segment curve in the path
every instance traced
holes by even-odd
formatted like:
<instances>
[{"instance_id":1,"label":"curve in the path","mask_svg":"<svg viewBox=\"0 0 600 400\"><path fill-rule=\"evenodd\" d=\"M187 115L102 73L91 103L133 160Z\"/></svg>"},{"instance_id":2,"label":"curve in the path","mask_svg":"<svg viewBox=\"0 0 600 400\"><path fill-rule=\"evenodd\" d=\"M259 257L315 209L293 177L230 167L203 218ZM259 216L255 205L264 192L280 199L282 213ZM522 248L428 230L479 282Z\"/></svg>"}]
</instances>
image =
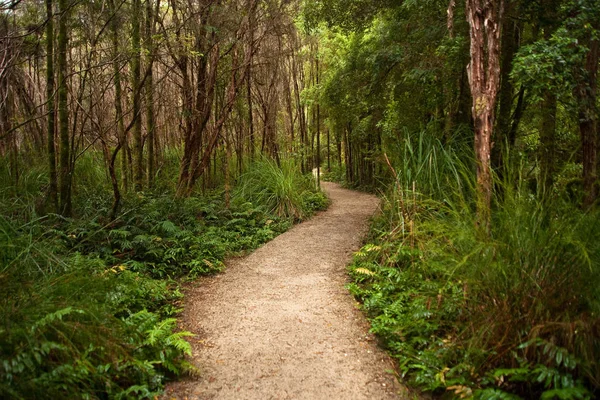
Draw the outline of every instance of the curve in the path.
<instances>
[{"instance_id":1,"label":"curve in the path","mask_svg":"<svg viewBox=\"0 0 600 400\"><path fill-rule=\"evenodd\" d=\"M322 183L332 202L328 210L294 227L248 256L229 262L223 274L201 280L188 291L184 316L184 328L198 335L192 339L194 363L200 367L200 376L172 384L167 388L165 399L393 399L403 390L388 370L393 369L392 361L378 348L374 339L368 332L368 325L354 300L344 287L347 280L345 269L353 251L357 250L367 227L368 218L377 210L377 197L344 189L333 183Z\"/></svg>"}]
</instances>

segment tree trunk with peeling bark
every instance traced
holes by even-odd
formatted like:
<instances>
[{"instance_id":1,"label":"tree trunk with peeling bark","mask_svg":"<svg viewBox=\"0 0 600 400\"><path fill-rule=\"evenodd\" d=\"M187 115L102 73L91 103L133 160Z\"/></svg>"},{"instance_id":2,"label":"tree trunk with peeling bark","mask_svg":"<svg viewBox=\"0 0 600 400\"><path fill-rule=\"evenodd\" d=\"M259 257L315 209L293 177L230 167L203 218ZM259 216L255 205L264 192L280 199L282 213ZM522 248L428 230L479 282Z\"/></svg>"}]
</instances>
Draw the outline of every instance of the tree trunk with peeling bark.
<instances>
[{"instance_id":1,"label":"tree trunk with peeling bark","mask_svg":"<svg viewBox=\"0 0 600 400\"><path fill-rule=\"evenodd\" d=\"M472 98L472 114L474 122L475 137L474 144L477 163L477 203L478 225L487 231L490 227L490 213L492 193L492 178L490 161L492 145L491 141L494 125L496 101L499 86L500 74L500 51L501 23L503 11L503 0L466 0L466 7L467 18L470 28L470 54L471 60L468 66L469 81Z\"/></svg>"}]
</instances>

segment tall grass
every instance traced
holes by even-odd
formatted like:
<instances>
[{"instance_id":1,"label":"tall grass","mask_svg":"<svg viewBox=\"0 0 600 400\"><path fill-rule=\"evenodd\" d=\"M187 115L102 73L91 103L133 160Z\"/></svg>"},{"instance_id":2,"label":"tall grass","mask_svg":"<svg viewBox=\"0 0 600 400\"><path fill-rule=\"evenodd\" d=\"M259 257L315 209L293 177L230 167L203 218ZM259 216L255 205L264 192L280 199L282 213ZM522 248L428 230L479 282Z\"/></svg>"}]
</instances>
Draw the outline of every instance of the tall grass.
<instances>
[{"instance_id":1,"label":"tall grass","mask_svg":"<svg viewBox=\"0 0 600 400\"><path fill-rule=\"evenodd\" d=\"M463 183L465 162L464 157L469 153L467 145L457 143L450 147L445 147L435 135L427 131L415 133L405 130L402 139L393 151L394 156L391 160L394 165L395 173L395 185L406 191L413 191L413 187L420 193L436 198L443 198L448 190L452 191L460 188Z\"/></svg>"},{"instance_id":2,"label":"tall grass","mask_svg":"<svg viewBox=\"0 0 600 400\"><path fill-rule=\"evenodd\" d=\"M249 202L260 205L269 213L294 220L302 220L308 217L314 209L326 207L326 200L323 194L316 189L316 185L311 175L302 175L299 168L292 159L283 160L280 167L274 160L262 158L253 164L249 168L240 178L234 193L235 202Z\"/></svg>"},{"instance_id":3,"label":"tall grass","mask_svg":"<svg viewBox=\"0 0 600 400\"><path fill-rule=\"evenodd\" d=\"M405 156L412 159L396 163L397 182L384 199L384 211L373 226L370 243L358 255L351 269L355 282L350 287L353 293L362 299L372 319L373 330L382 336L399 361L400 371L428 390L451 390L458 395L475 395L483 399L510 393L528 398L539 397L584 398L596 393L600 385L600 344L597 339L600 332L600 215L596 212L585 213L559 199L537 197L514 164L503 176L517 179L495 182L500 194L494 200L492 228L488 237L477 229L473 200L475 196L472 162L461 160L460 153L417 135L406 146Z\"/></svg>"}]
</instances>

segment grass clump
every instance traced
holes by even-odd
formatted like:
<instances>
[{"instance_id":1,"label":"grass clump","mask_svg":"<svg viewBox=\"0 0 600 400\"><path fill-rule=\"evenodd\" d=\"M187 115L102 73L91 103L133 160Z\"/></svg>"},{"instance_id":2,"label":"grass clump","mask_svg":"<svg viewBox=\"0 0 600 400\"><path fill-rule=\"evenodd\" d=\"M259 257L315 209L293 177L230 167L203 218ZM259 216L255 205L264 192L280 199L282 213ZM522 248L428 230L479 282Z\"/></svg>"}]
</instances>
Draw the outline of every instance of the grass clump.
<instances>
[{"instance_id":1,"label":"grass clump","mask_svg":"<svg viewBox=\"0 0 600 400\"><path fill-rule=\"evenodd\" d=\"M249 167L248 171L241 176L235 192L235 199L237 203L249 202L260 205L266 212L277 216L295 221L300 221L309 217L314 211L326 208L328 203L325 195L317 189L314 180L311 175L302 175L298 167L293 160L282 160L280 167L275 161L265 158L261 158Z\"/></svg>"},{"instance_id":2,"label":"grass clump","mask_svg":"<svg viewBox=\"0 0 600 400\"><path fill-rule=\"evenodd\" d=\"M475 198L468 163L457 164L454 157L455 173L447 173L434 180L407 185L401 178L409 174L404 167L397 168L398 183L384 199L384 211L374 222L369 242L356 256L350 270L353 280L349 288L362 302L372 322L372 331L378 334L398 362L400 373L416 385L426 390L464 398L555 398L568 399L591 398L598 395L600 386L600 346L597 339L600 331L600 215L596 212L585 213L559 199L540 198L529 190L525 180L518 178L511 184L496 183L502 188L502 196L495 199L491 233L485 234L477 227L474 206L470 199ZM431 158L425 162L435 164Z\"/></svg>"}]
</instances>

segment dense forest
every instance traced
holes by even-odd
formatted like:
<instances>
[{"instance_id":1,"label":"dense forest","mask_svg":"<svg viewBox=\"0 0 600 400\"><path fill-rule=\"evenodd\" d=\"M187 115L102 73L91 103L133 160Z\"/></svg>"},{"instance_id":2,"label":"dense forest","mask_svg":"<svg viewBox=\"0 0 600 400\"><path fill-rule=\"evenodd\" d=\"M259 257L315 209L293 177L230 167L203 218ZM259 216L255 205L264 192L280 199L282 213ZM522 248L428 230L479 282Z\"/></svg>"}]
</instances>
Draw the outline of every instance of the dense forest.
<instances>
[{"instance_id":1,"label":"dense forest","mask_svg":"<svg viewBox=\"0 0 600 400\"><path fill-rule=\"evenodd\" d=\"M181 282L222 270L224 258L252 250L329 204L318 183L322 178L381 195L381 212L373 219L366 245L354 256L348 289L362 304L381 343L397 362L397 376L419 389L448 397L491 399L586 399L600 395L600 220L598 198L600 3L595 0L303 0L0 0L0 210L0 398L152 398L160 394L166 381L197 372L185 359L191 348L175 320L182 304Z\"/></svg>"}]
</instances>

